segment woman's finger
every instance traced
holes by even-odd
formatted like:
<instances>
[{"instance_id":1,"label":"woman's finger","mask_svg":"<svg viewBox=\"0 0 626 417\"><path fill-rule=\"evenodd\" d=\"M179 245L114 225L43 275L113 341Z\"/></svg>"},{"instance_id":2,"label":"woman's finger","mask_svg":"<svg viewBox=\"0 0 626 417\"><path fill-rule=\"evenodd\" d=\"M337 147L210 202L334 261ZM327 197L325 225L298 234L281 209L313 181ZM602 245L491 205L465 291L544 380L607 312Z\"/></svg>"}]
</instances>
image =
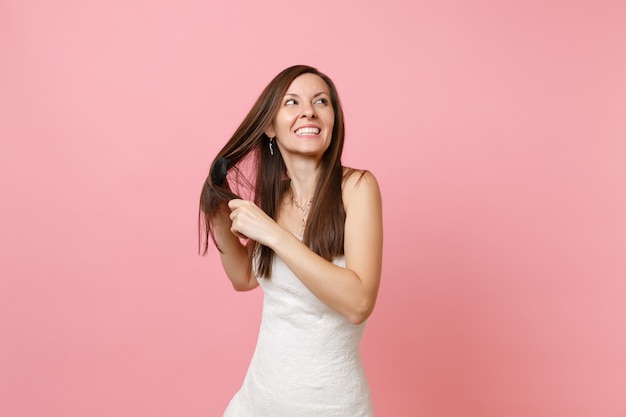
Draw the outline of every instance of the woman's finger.
<instances>
[{"instance_id":1,"label":"woman's finger","mask_svg":"<svg viewBox=\"0 0 626 417\"><path fill-rule=\"evenodd\" d=\"M246 201L241 199L231 199L228 203L228 207L232 210L234 210L240 207L245 204L246 204Z\"/></svg>"}]
</instances>

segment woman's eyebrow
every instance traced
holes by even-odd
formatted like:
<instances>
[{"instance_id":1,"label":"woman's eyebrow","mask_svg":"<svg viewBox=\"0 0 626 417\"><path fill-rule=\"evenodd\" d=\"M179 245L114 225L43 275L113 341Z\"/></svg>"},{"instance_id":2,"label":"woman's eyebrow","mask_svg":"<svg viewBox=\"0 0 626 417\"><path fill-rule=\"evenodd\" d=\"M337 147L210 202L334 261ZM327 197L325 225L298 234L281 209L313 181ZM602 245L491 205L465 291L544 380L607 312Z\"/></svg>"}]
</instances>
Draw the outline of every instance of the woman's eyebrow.
<instances>
[{"instance_id":1,"label":"woman's eyebrow","mask_svg":"<svg viewBox=\"0 0 626 417\"><path fill-rule=\"evenodd\" d=\"M329 93L322 91L315 94L314 94L313 98L315 98L321 95L329 95ZM300 96L296 93L286 93L285 96L289 96L298 97Z\"/></svg>"}]
</instances>

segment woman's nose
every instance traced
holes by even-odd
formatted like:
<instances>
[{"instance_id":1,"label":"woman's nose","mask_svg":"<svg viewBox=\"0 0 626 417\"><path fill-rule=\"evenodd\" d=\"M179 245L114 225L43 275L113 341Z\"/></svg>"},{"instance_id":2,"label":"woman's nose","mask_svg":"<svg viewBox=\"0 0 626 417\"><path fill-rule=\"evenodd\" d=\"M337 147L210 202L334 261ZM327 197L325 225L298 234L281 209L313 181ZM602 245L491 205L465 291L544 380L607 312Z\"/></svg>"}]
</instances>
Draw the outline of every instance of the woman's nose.
<instances>
[{"instance_id":1,"label":"woman's nose","mask_svg":"<svg viewBox=\"0 0 626 417\"><path fill-rule=\"evenodd\" d=\"M313 110L312 106L307 106L303 111L302 113L302 117L312 118L316 117L316 115L314 109Z\"/></svg>"}]
</instances>

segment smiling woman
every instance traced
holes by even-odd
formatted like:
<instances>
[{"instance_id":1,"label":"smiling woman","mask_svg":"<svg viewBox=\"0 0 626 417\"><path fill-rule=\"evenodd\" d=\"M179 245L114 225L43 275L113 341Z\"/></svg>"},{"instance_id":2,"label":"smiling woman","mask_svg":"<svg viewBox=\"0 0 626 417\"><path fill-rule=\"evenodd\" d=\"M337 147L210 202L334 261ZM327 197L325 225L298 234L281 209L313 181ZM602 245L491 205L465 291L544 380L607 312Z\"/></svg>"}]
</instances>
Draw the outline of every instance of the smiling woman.
<instances>
[{"instance_id":1,"label":"smiling woman","mask_svg":"<svg viewBox=\"0 0 626 417\"><path fill-rule=\"evenodd\" d=\"M203 187L200 204L201 234L206 252L210 236L220 250L223 267L235 290L252 290L260 285L264 292L262 320L257 346L243 385L231 401L224 415L229 417L310 416L373 416L370 394L359 352L364 323L373 311L380 282L382 255L382 202L377 182L371 172L344 167L341 163L344 135L343 113L336 88L327 76L309 66L294 66L283 71L268 85L233 136L218 154ZM254 173L246 174L245 164L254 161ZM251 200L242 199L237 193L253 195Z\"/></svg>"},{"instance_id":2,"label":"smiling woman","mask_svg":"<svg viewBox=\"0 0 626 417\"><path fill-rule=\"evenodd\" d=\"M293 81L270 127L266 130L266 134L271 138L275 137L283 158L290 158L292 153L301 156L309 156L314 157L323 153L330 144L334 123L334 110L330 98L329 86L318 76L311 73L307 73L300 76Z\"/></svg>"}]
</instances>

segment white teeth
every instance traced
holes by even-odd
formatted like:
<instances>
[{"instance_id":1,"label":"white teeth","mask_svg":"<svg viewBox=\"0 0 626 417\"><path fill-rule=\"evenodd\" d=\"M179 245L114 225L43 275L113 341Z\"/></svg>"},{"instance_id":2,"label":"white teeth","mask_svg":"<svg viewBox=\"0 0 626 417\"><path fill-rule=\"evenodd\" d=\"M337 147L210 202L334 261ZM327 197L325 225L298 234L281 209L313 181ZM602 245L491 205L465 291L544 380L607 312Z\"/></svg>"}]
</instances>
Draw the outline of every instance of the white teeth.
<instances>
[{"instance_id":1,"label":"white teeth","mask_svg":"<svg viewBox=\"0 0 626 417\"><path fill-rule=\"evenodd\" d=\"M320 129L315 127L303 127L305 128L301 128L296 131L296 134L302 135L306 135L311 134L316 135L320 133Z\"/></svg>"}]
</instances>

